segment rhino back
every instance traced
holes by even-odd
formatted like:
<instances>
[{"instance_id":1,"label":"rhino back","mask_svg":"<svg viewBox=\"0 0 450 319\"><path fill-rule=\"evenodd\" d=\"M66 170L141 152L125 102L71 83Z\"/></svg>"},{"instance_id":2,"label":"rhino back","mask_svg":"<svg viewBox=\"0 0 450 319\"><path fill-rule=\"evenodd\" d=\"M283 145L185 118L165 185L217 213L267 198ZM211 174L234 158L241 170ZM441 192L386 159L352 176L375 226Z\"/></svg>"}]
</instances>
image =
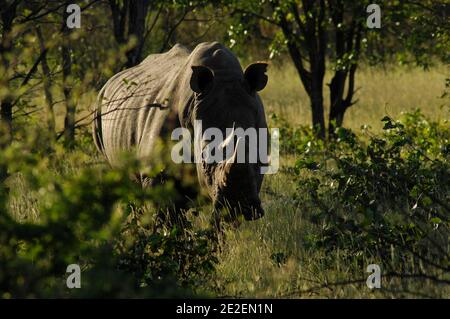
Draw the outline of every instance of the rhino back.
<instances>
[{"instance_id":1,"label":"rhino back","mask_svg":"<svg viewBox=\"0 0 450 319\"><path fill-rule=\"evenodd\" d=\"M203 65L209 67L221 80L230 77L243 77L243 71L239 62L232 52L218 42L200 43L192 52L178 44L166 53L150 55L139 65L116 74L107 82L98 95L93 134L95 143L100 151L105 155L109 163L113 165L118 162L120 154L124 151L129 151L134 149L139 157L147 157L151 155L155 143L162 131L170 132L174 124L189 127L192 121L193 93L190 87L190 81L192 73L191 66L196 65ZM257 94L259 107L257 127L267 127L263 106ZM224 116L219 110L213 109L210 117L220 118Z\"/></svg>"},{"instance_id":2,"label":"rhino back","mask_svg":"<svg viewBox=\"0 0 450 319\"><path fill-rule=\"evenodd\" d=\"M139 158L151 156L151 152L163 126L167 124L167 118L171 116L176 117L176 112L171 101L177 93L177 80L189 54L188 50L180 45L176 45L169 51L163 54L149 55L143 62L136 66L123 71L110 78L100 92L97 101L94 122L94 140L98 148L106 157L109 163L114 166L119 162L121 152L126 151L134 151Z\"/></svg>"}]
</instances>

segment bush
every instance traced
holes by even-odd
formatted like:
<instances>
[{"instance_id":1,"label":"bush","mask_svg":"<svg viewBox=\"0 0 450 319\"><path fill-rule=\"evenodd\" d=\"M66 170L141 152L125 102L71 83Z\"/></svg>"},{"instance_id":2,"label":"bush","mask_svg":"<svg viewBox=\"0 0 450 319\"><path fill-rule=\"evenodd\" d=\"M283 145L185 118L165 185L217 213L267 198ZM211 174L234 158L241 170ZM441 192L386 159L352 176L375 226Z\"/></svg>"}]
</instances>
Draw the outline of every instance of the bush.
<instances>
[{"instance_id":1,"label":"bush","mask_svg":"<svg viewBox=\"0 0 450 319\"><path fill-rule=\"evenodd\" d=\"M214 255L209 232L194 232L190 226L181 231L176 225L165 226L152 232L151 228L138 225L136 216L127 215L146 206L145 214L153 218L156 213L168 206L172 199L177 197L174 180L168 179L164 184L144 189L129 178L139 169L140 163L132 159L127 159L122 169L112 169L90 163L74 171L61 165L62 158L57 146L52 154L44 156L45 152L40 153L22 143L16 143L0 155L0 163L8 166L11 181L15 179L22 179L27 188L27 192L35 199L39 215L37 221L19 220L10 209L13 192L8 192L6 187L2 187L0 194L0 298L33 297L168 297L194 294L193 289L199 286L197 281L204 280L214 269ZM68 289L65 282L67 277L66 268L69 264L79 264L82 270L82 289ZM155 177L160 171L156 166L149 174Z\"/></svg>"},{"instance_id":2,"label":"bush","mask_svg":"<svg viewBox=\"0 0 450 319\"><path fill-rule=\"evenodd\" d=\"M292 154L296 153L314 155L309 153L324 149L324 143L321 139L317 139L311 127L309 126L305 126L293 127L289 125L288 121L280 117L275 114L271 114L270 119L274 127L279 127L280 145L280 150L281 154ZM318 153L314 153L315 156Z\"/></svg>"},{"instance_id":3,"label":"bush","mask_svg":"<svg viewBox=\"0 0 450 319\"><path fill-rule=\"evenodd\" d=\"M185 220L183 226L174 224L171 228L161 227L151 229L140 224L140 217L133 213L123 232L123 237L118 246L120 258L119 268L134 275L137 280L137 285L141 287L151 287L168 278L184 288L197 289L202 287L208 280L217 260L214 254L215 233L211 230L204 230L196 231L189 220Z\"/></svg>"},{"instance_id":4,"label":"bush","mask_svg":"<svg viewBox=\"0 0 450 319\"><path fill-rule=\"evenodd\" d=\"M450 130L448 124L428 121L420 112L405 114L399 122L387 117L382 119L384 126L382 134L378 135L367 133L367 139L363 140L349 130L342 128L337 129L337 140L326 147L319 146L310 152L304 152L296 164L298 187L298 199L312 211L311 221L317 226L312 233L306 236L307 243L314 249L322 249L328 252L339 250L340 255L362 267L368 259L381 265L386 273L430 279L442 283L449 283L449 257L450 167L449 162Z\"/></svg>"}]
</instances>

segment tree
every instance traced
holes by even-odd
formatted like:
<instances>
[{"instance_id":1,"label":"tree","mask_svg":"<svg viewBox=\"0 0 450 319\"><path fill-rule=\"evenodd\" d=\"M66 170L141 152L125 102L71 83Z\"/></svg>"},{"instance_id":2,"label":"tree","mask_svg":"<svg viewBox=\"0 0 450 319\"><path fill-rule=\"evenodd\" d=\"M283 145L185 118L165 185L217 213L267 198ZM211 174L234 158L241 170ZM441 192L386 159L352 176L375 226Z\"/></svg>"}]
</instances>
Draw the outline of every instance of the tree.
<instances>
[{"instance_id":1,"label":"tree","mask_svg":"<svg viewBox=\"0 0 450 319\"><path fill-rule=\"evenodd\" d=\"M62 17L62 32L61 55L63 90L66 112L64 123L64 139L66 146L70 148L73 147L75 140L75 121L76 105L71 94L73 82L72 75L72 64L70 36L71 32L66 23L68 15L64 6ZM71 2L66 0L66 6Z\"/></svg>"},{"instance_id":2,"label":"tree","mask_svg":"<svg viewBox=\"0 0 450 319\"><path fill-rule=\"evenodd\" d=\"M45 40L42 33L40 26L36 26L36 34L38 38L41 53L43 56L41 64L44 91L46 103L46 114L47 128L51 136L55 137L55 122L54 105L54 101L53 96L51 90L51 73L50 68L48 64L47 57L48 48L46 46Z\"/></svg>"},{"instance_id":3,"label":"tree","mask_svg":"<svg viewBox=\"0 0 450 319\"><path fill-rule=\"evenodd\" d=\"M14 18L16 18L17 10L20 1L14 1L9 4L7 3L2 5L0 9L1 11L1 17L2 35L0 43L0 56L2 71L3 75L1 81L2 86L6 89L6 93L2 95L0 105L0 127L2 130L2 136L0 141L2 150L12 142L12 119L13 97L10 88L10 81L7 80L10 75L8 71L10 66L10 55L13 50L12 31ZM0 172L0 182L6 173L4 172Z\"/></svg>"},{"instance_id":4,"label":"tree","mask_svg":"<svg viewBox=\"0 0 450 319\"><path fill-rule=\"evenodd\" d=\"M177 29L185 19L187 15L196 9L206 6L209 2L204 0L192 1L179 0L170 2L164 1L134 0L108 0L109 5L112 17L114 38L119 46L129 46L126 52L127 60L124 66L126 68L134 66L141 62L146 42L159 21L161 20L161 28L164 34L161 40L160 52L166 51L169 47L170 43L175 37L175 33ZM153 42L158 42L155 38Z\"/></svg>"},{"instance_id":5,"label":"tree","mask_svg":"<svg viewBox=\"0 0 450 319\"><path fill-rule=\"evenodd\" d=\"M287 50L297 71L303 87L309 97L312 111L312 123L319 138L325 139L326 127L324 117L324 100L323 96L325 71L331 69L333 73L331 81L327 85L330 92L328 128L328 136L333 137L336 128L342 126L346 110L357 102L354 98L356 90L356 73L359 61L363 58L370 60L380 55L380 50L389 54L401 53L400 57L412 56L414 61L426 66L436 55L445 62L449 61L450 40L448 22L449 5L442 1L435 0L417 1L412 0L398 1L385 1L381 6L383 20L381 29L369 29L365 23L369 14L365 11L371 1L361 0L356 1L346 0L249 0L245 1L225 0L221 2L233 16L238 17L239 24L244 24L251 17L262 25L271 25L276 32L270 47L273 52L279 52L280 47ZM389 42L395 43L395 48L389 52ZM381 61L385 60L387 56L381 55Z\"/></svg>"},{"instance_id":6,"label":"tree","mask_svg":"<svg viewBox=\"0 0 450 319\"><path fill-rule=\"evenodd\" d=\"M328 1L328 8L331 16L332 24L332 34L334 38L334 47L332 44L334 56L334 76L329 84L330 96L329 129L328 127L329 136L334 136L335 127L342 127L345 112L351 106L357 102L352 100L355 92L355 78L361 47L361 41L364 28L365 14L361 19L361 15L364 11L366 4L362 1L351 2L343 0L336 0L332 1ZM347 83L347 90L345 94L346 81Z\"/></svg>"},{"instance_id":7,"label":"tree","mask_svg":"<svg viewBox=\"0 0 450 319\"><path fill-rule=\"evenodd\" d=\"M142 51L146 37L145 26L150 4L150 0L126 0L122 1L116 0L108 0L110 7L112 16L114 37L119 45L126 45L132 38L135 42L126 52L127 60L125 67L129 68L139 63L141 59Z\"/></svg>"},{"instance_id":8,"label":"tree","mask_svg":"<svg viewBox=\"0 0 450 319\"><path fill-rule=\"evenodd\" d=\"M9 56L13 48L11 33L14 20L16 16L18 1L15 1L9 4L2 4L0 9L1 11L1 25L2 31L0 43L0 52L1 72L3 75L0 81L1 86L7 91L0 97L0 149L4 149L9 146L12 140L12 118L13 98L10 91L10 84L8 80L10 73L7 72L10 66ZM7 167L1 164L0 169L0 188L4 187L3 183L7 176Z\"/></svg>"},{"instance_id":9,"label":"tree","mask_svg":"<svg viewBox=\"0 0 450 319\"><path fill-rule=\"evenodd\" d=\"M0 5L0 71L2 75L0 79L0 87L2 92L0 96L0 150L4 150L12 143L14 134L13 119L13 110L30 89L28 85L36 72L39 65L45 55L46 50L42 51L37 57L24 55L20 46L26 46L27 42L24 36L30 31L33 23L58 9L57 5L52 6L49 1L42 2L17 0L11 1L2 1ZM8 176L7 167L0 165L0 187L5 187L4 182ZM25 74L23 71L25 67L29 67Z\"/></svg>"},{"instance_id":10,"label":"tree","mask_svg":"<svg viewBox=\"0 0 450 319\"><path fill-rule=\"evenodd\" d=\"M450 13L450 2L443 0L423 0L419 1L411 0L405 0L403 1L389 1L383 8L383 26L380 31L379 46L383 46L389 48L383 51L389 54L395 53L398 57L399 62L403 64L412 63L427 68L437 59L446 64L450 63L450 25L448 21ZM389 45L389 42L399 44L393 47ZM385 41L389 39L394 41Z\"/></svg>"},{"instance_id":11,"label":"tree","mask_svg":"<svg viewBox=\"0 0 450 319\"><path fill-rule=\"evenodd\" d=\"M279 1L271 3L274 17L276 22L280 27L286 40L289 52L299 75L302 83L310 99L311 105L313 126L317 129L317 133L320 138L325 138L324 106L323 105L323 83L325 72L325 62L326 36L324 27L325 19L325 4L324 0L317 1L311 0L307 0L302 2L302 7L304 14L302 17L297 4L293 2L288 2L281 4ZM309 63L309 67L305 65Z\"/></svg>"},{"instance_id":12,"label":"tree","mask_svg":"<svg viewBox=\"0 0 450 319\"><path fill-rule=\"evenodd\" d=\"M330 94L329 132L332 136L336 125L341 127L345 112L354 103L353 98L355 91L355 75L360 54L361 42L364 29L362 24L365 19L365 1L329 0L304 0L300 1L288 0L284 1L272 0L267 3L263 1L248 1L242 2L230 1L226 2L231 9L233 14L244 16L251 16L259 20L272 25L280 31L284 40L277 42L285 45L297 71L302 84L310 100L312 115L312 123L318 136L323 139L326 137L326 128L324 116L324 99L323 94L325 73L327 68L327 58L334 63L334 76L329 84ZM348 88L345 93L346 83Z\"/></svg>"}]
</instances>

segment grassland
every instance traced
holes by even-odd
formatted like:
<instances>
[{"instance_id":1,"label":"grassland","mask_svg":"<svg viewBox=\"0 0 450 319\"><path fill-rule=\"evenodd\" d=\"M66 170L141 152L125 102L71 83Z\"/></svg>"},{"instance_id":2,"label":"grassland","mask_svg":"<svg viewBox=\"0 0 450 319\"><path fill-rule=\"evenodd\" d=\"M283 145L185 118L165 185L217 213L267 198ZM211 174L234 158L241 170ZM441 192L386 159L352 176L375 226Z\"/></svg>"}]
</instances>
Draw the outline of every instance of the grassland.
<instances>
[{"instance_id":1,"label":"grassland","mask_svg":"<svg viewBox=\"0 0 450 319\"><path fill-rule=\"evenodd\" d=\"M362 66L359 70L356 77L356 86L358 90L354 97L359 102L349 109L345 116L345 126L354 130L360 129L361 125L369 125L378 131L381 127L380 119L386 114L396 118L403 112L414 110L420 108L424 114L433 119L449 119L448 106L444 107L445 100L441 99L445 84L445 79L448 75L450 70L445 66L437 66L428 70L403 66L388 66L384 67L378 66ZM302 124L309 125L311 121L311 113L308 99L306 93L302 87L295 68L289 65L282 67L274 65L269 70L269 82L262 95L268 113L274 112L284 117L292 124ZM326 110L329 102L329 92L325 88L324 95ZM329 84L331 75L329 71L324 82Z\"/></svg>"},{"instance_id":2,"label":"grassland","mask_svg":"<svg viewBox=\"0 0 450 319\"><path fill-rule=\"evenodd\" d=\"M326 288L316 289L326 283L343 283L368 277L365 268L342 261L337 250L334 265L327 265L322 255L305 247L304 238L309 233L314 232L314 226L310 224L308 217L308 209L292 199L297 189L289 167L295 162L295 156L284 156L280 161L282 168L279 173L266 176L262 192L262 199L267 213L263 219L249 223L243 223L239 229L229 231L227 235L226 246L220 256L220 263L217 269L217 284L221 287L223 295L249 297L276 297L329 298L352 297L360 298L385 297L411 297L430 296L450 297L450 291L429 283L423 288L421 282L395 279L385 282L382 291L372 291L366 287L365 280L354 284L330 285ZM346 113L345 126L358 131L362 125L369 125L373 131L381 131L382 124L380 119L387 114L395 118L404 112L420 108L430 119L441 120L449 119L449 110L440 97L444 88L446 69L442 67L424 71L420 69L396 67L385 69L364 67L358 74L358 87L361 87L356 97L360 101ZM276 113L289 121L292 125L310 124L310 112L308 100L293 67L274 68L269 73L270 82L262 94L267 113ZM366 264L377 263L377 260L366 259Z\"/></svg>"},{"instance_id":3,"label":"grassland","mask_svg":"<svg viewBox=\"0 0 450 319\"><path fill-rule=\"evenodd\" d=\"M384 297L426 297L431 296L450 297L448 286L444 288L429 282L400 279L385 279L381 290L369 290L364 282L367 275L365 267L341 258L339 251L335 251L334 263L325 262L324 253L307 247L304 237L316 230L309 220L310 209L294 198L298 188L290 169L295 160L295 155L281 157L281 170L276 174L266 176L262 192L262 199L266 213L265 218L252 222L243 222L240 227L226 230L224 242L218 255L219 260L213 279L202 289L213 296L246 297L326 298L354 297L361 298ZM360 101L348 111L344 122L345 126L358 131L362 125L369 125L375 131L380 130L382 117L387 114L395 118L402 112L419 108L429 117L440 120L449 119L448 107L443 107L446 100L440 98L444 89L444 82L448 70L444 67L435 67L428 71L412 68L390 67L386 69L362 67L357 76L357 86L361 88L355 97ZM274 67L269 72L269 85L262 93L268 115L274 113L284 118L292 125L310 124L310 111L307 97L292 66ZM28 192L20 177L12 181L12 196L10 206L16 218L23 220L40 220L37 205L38 194ZM75 172L80 165L98 161L93 148L89 147L67 155L58 170ZM198 227L207 227L209 207L205 207L196 222ZM365 264L378 263L368 256Z\"/></svg>"}]
</instances>

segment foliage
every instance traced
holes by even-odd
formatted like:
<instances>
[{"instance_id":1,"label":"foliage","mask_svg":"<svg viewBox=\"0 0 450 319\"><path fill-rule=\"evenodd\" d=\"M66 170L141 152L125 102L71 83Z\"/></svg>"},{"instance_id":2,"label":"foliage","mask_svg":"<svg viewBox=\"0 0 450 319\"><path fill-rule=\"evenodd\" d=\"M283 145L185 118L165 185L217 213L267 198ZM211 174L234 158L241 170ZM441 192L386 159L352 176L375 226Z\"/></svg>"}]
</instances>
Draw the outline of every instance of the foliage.
<instances>
[{"instance_id":1,"label":"foliage","mask_svg":"<svg viewBox=\"0 0 450 319\"><path fill-rule=\"evenodd\" d=\"M280 131L280 150L282 154L295 154L295 153L311 155L311 152L315 152L316 155L318 150L322 150L324 146L324 140L316 139L314 133L311 127L303 125L293 127L289 124L287 120L273 113L270 118L272 122L274 127L278 127Z\"/></svg>"},{"instance_id":2,"label":"foliage","mask_svg":"<svg viewBox=\"0 0 450 319\"><path fill-rule=\"evenodd\" d=\"M192 232L188 226L182 233L177 226L168 227L163 223L164 229L152 232L139 226L133 221L125 223L130 205L140 207L144 204L151 205L145 213L148 219L154 216L157 208L164 209L176 194L171 179L162 185L144 189L129 178L141 165L135 160L127 159L122 169L109 169L91 164L74 172L58 172L57 166L63 154L61 148L49 157L44 157L38 152L32 152L23 144L16 143L1 153L0 160L8 166L12 179L22 178L36 198L39 217L37 221L18 220L12 216L9 207L11 194L2 189L0 201L0 294L3 298L16 297L63 297L76 296L91 297L150 296L159 297L191 294L193 286L198 286L197 280L204 280L214 269L214 257L208 232ZM66 286L66 267L70 264L79 264L82 269L82 289L69 290ZM150 173L150 177L158 172L157 167Z\"/></svg>"},{"instance_id":3,"label":"foliage","mask_svg":"<svg viewBox=\"0 0 450 319\"><path fill-rule=\"evenodd\" d=\"M382 134L375 135L366 130L363 135L343 128L335 130L335 140L327 142L316 138L310 126L293 126L312 118L303 107L309 103L306 90L298 90L299 73L286 78L291 64L286 63L289 36L304 58L304 69L311 69L309 46L317 37L307 39L301 30L321 1L226 0L206 1L151 1L145 18L130 22L127 18L121 19L122 34L116 33L111 5L115 3L125 16L133 1L79 1L82 11L81 27L63 35L65 1L16 1L4 1L0 14L0 297L165 297L198 295L209 289L220 295L277 296L316 284L328 284L337 277L354 280L369 260L380 264L389 271L448 284L449 122L432 122L419 112L408 113L398 122L386 116ZM230 47L243 62L271 58L284 76L278 81L270 67L269 87L261 93L267 109L277 112L293 111L285 117L272 115L272 125L280 128L282 165L278 174L266 176L262 191L266 214L264 219L230 230L223 247L218 249L214 233L198 225L206 218L192 209L183 218L173 218L173 206L184 206L196 180L192 171L169 167L161 185L147 189L140 188L128 178L143 164L127 157L121 169L108 169L96 158L89 129L95 97L104 83L126 65L131 51L137 45L143 56L166 50L178 42L192 48L202 41L219 41ZM327 45L322 47L327 69L337 75L335 83L344 83L340 72L349 70L362 60L377 64L396 60L402 65L430 67L435 60L449 63L448 6L444 1L385 1L381 4L383 28L361 32L361 55L357 55L349 40L345 52L337 53L339 31L351 35L351 21L364 22L367 12L356 15L350 11L371 1L327 1L323 4L344 4L343 23L325 17L322 24L310 24L311 32L323 27L328 37ZM357 86L362 86L357 116L347 118L345 125L368 124L382 112L384 102L389 104L389 112L408 109L411 105L420 106L425 112L439 118L431 82L439 82L441 69L392 77L400 69L385 64L389 71L373 78L373 69L357 73ZM66 289L66 266L73 262L82 265L82 289ZM73 124L76 131L74 150L63 150L64 129ZM353 294L329 289L323 296L347 296ZM75 112L72 124L65 122L68 106ZM293 28L284 33L279 24L283 20ZM149 174L161 177L159 162ZM70 73L63 74L65 62L70 62ZM445 296L445 292L430 291L432 295ZM442 97L448 97L449 79ZM359 288L356 296L368 296ZM143 27L133 31L132 22ZM306 2L314 10L303 10Z\"/></svg>"},{"instance_id":4,"label":"foliage","mask_svg":"<svg viewBox=\"0 0 450 319\"><path fill-rule=\"evenodd\" d=\"M384 20L386 21L384 29L379 36L383 37L389 34L394 35L398 43L402 43L402 47L398 47L380 39L377 40L384 43L385 48L381 48L377 53L383 55L385 60L386 54L393 54L401 64L413 63L425 68L429 68L433 63L436 58L446 64L450 63L450 36L448 22L449 5L448 1L430 0L418 1L389 1L386 6Z\"/></svg>"},{"instance_id":5,"label":"foliage","mask_svg":"<svg viewBox=\"0 0 450 319\"><path fill-rule=\"evenodd\" d=\"M369 134L367 142L362 140L349 130L340 127L336 133L339 140L325 148L321 148L315 153L307 153L295 163L298 174L305 169L316 172L310 177L299 177L298 194L306 195L307 203L314 213L310 219L317 225L318 233L310 234L308 238L309 245L329 251L339 250L350 260L362 262L362 258L368 256L389 272L431 277L444 282L449 273L449 219L450 179L449 152L450 132L448 123L429 122L420 112L405 114L402 120L396 121L388 117L383 118L384 132L379 136ZM320 152L324 157L317 157ZM305 195L298 198L304 200Z\"/></svg>"},{"instance_id":6,"label":"foliage","mask_svg":"<svg viewBox=\"0 0 450 319\"><path fill-rule=\"evenodd\" d=\"M162 226L152 230L142 225L135 213L125 227L123 231L124 239L118 244L121 257L119 268L134 274L138 281L138 285L142 287L152 286L169 277L182 287L199 288L206 283L213 271L217 260L214 254L214 245L216 238L213 230L195 230L188 219L181 225L174 225L170 228Z\"/></svg>"}]
</instances>

